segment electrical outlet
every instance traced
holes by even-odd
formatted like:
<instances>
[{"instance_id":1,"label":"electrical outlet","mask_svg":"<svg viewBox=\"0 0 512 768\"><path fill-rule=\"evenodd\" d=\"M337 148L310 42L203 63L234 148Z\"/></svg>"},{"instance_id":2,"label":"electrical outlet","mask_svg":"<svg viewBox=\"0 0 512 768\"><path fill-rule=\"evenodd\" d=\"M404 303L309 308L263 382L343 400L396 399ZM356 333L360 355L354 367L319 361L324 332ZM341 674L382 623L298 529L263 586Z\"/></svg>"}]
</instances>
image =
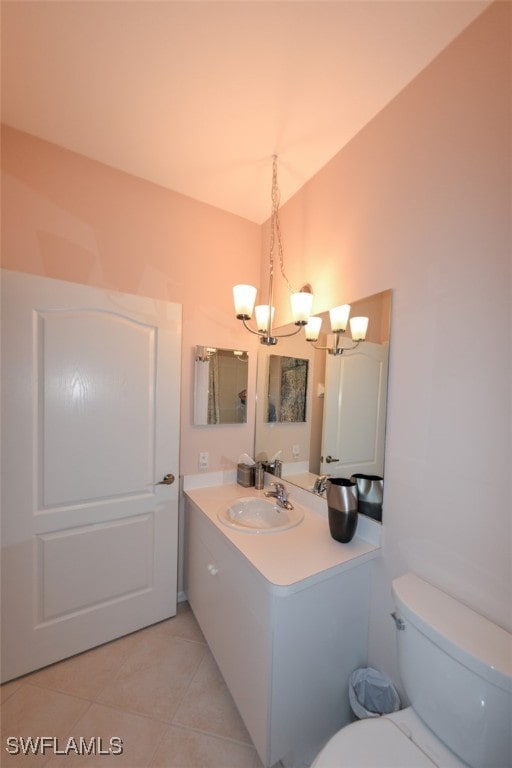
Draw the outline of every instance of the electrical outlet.
<instances>
[{"instance_id":1,"label":"electrical outlet","mask_svg":"<svg viewBox=\"0 0 512 768\"><path fill-rule=\"evenodd\" d=\"M295 443L292 447L292 454L295 459L299 457L300 453L300 446L296 444Z\"/></svg>"},{"instance_id":2,"label":"electrical outlet","mask_svg":"<svg viewBox=\"0 0 512 768\"><path fill-rule=\"evenodd\" d=\"M198 463L200 471L208 469L209 458L208 453L209 452L200 452L199 455L199 459Z\"/></svg>"}]
</instances>

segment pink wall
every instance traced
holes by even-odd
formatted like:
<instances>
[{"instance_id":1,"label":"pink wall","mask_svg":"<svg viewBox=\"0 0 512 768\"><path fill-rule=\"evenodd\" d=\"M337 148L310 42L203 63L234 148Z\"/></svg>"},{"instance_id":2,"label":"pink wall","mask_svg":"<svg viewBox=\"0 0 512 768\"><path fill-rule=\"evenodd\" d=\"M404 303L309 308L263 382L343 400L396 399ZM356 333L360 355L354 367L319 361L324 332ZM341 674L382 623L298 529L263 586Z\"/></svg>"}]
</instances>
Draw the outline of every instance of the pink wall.
<instances>
[{"instance_id":1,"label":"pink wall","mask_svg":"<svg viewBox=\"0 0 512 768\"><path fill-rule=\"evenodd\" d=\"M318 310L389 288L393 289L389 416L385 476L383 569L375 581L371 637L371 662L393 673L393 627L390 619L390 579L410 568L508 629L512 629L510 446L511 410L511 120L511 5L498 2L476 21L284 207L281 223L286 248L302 266L303 279L313 283Z\"/></svg>"},{"instance_id":2,"label":"pink wall","mask_svg":"<svg viewBox=\"0 0 512 768\"><path fill-rule=\"evenodd\" d=\"M231 283L244 281L256 284L259 278L260 228L256 224L162 188L4 126L2 134L2 265L6 268L177 302L183 305L182 405L181 414L181 474L198 472L198 451L209 451L210 469L231 468L241 452L253 449L255 354L251 355L251 385L247 425L208 427L192 426L193 350L196 344L221 346L229 348L254 349L254 342L235 320L232 305Z\"/></svg>"}]
</instances>

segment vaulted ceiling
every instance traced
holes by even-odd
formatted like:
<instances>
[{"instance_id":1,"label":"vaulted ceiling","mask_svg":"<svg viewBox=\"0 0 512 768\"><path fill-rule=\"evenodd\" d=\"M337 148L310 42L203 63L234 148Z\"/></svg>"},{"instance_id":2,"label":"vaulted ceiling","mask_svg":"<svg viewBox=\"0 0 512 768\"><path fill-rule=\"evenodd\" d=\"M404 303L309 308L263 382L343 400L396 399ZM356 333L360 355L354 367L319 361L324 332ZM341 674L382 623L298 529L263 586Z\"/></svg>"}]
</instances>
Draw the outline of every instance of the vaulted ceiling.
<instances>
[{"instance_id":1,"label":"vaulted ceiling","mask_svg":"<svg viewBox=\"0 0 512 768\"><path fill-rule=\"evenodd\" d=\"M46 0L2 1L2 120L11 126L117 168L257 222L265 221L270 211L271 155L279 154L279 182L284 202L322 167L490 4L485 0L309 0L236 0L229 2L213 0L88 0L53 2Z\"/></svg>"}]
</instances>

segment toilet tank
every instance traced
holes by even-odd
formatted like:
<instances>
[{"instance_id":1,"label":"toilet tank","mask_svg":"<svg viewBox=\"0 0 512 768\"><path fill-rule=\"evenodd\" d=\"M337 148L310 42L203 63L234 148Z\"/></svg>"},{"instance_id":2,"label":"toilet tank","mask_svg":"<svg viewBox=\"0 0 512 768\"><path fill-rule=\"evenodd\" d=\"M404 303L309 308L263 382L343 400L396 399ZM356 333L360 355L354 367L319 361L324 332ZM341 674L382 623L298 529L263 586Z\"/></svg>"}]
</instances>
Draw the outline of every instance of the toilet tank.
<instances>
[{"instance_id":1,"label":"toilet tank","mask_svg":"<svg viewBox=\"0 0 512 768\"><path fill-rule=\"evenodd\" d=\"M413 709L438 738L472 768L504 768L512 764L512 635L412 573L408 573L393 581L393 594L398 617L403 621L397 623L398 656L400 675Z\"/></svg>"}]
</instances>

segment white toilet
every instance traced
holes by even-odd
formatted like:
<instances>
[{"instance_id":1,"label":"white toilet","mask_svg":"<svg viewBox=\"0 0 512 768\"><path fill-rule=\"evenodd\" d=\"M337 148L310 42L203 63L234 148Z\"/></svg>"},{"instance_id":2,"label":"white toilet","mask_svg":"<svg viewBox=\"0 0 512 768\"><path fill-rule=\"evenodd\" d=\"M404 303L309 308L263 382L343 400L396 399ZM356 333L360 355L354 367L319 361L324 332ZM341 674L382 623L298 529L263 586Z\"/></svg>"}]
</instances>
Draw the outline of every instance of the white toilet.
<instances>
[{"instance_id":1,"label":"white toilet","mask_svg":"<svg viewBox=\"0 0 512 768\"><path fill-rule=\"evenodd\" d=\"M394 616L397 627L399 669L404 688L412 704L408 708L392 714L358 721L347 726L334 735L313 762L312 768L459 768L512 768L512 635L409 572L392 582L396 610Z\"/></svg>"}]
</instances>

